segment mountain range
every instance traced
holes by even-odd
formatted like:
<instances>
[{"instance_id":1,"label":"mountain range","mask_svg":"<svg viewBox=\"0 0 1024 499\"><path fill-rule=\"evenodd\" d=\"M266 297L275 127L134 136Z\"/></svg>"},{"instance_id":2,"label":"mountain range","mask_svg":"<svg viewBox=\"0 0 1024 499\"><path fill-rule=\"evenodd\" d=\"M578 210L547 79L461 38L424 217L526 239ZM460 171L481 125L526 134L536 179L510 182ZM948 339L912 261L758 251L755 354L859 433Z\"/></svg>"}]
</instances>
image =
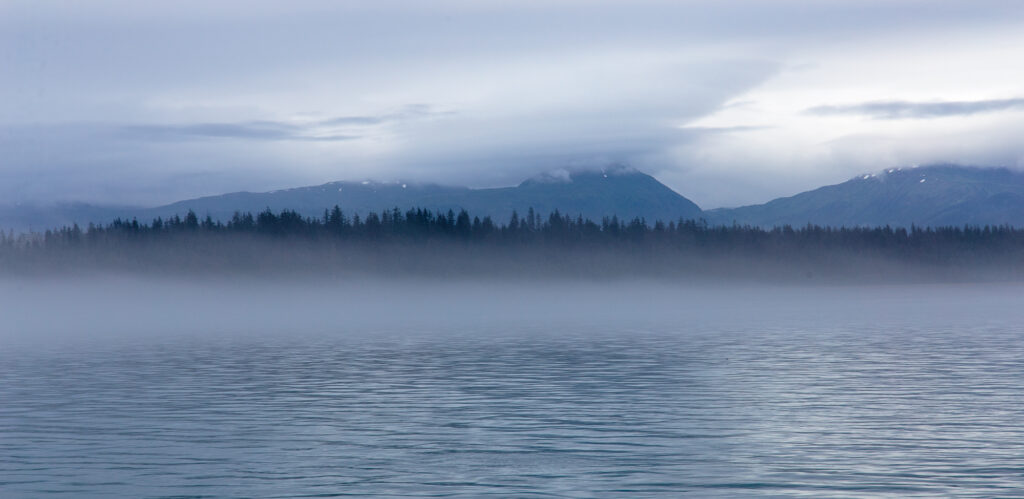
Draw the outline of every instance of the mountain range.
<instances>
[{"instance_id":1,"label":"mountain range","mask_svg":"<svg viewBox=\"0 0 1024 499\"><path fill-rule=\"evenodd\" d=\"M71 224L105 223L117 217L145 220L194 212L220 220L227 220L236 212L291 209L307 216L318 216L336 204L349 214L417 207L443 211L464 209L475 215L505 221L515 209L523 214L531 207L543 215L555 210L596 220L613 216L626 219L641 217L650 222L657 220L703 219L714 225L746 224L767 227L783 225L878 226L1004 225L1024 226L1024 174L1004 168L980 168L946 165L911 168L894 168L761 204L704 211L694 203L645 173L627 168L568 172L563 170L533 177L513 187L478 189L419 183L347 181L259 193L241 192L197 198L151 208L93 205L76 203L47 207L15 205L0 208L0 227L17 230L37 230Z\"/></svg>"},{"instance_id":2,"label":"mountain range","mask_svg":"<svg viewBox=\"0 0 1024 499\"><path fill-rule=\"evenodd\" d=\"M716 224L747 224L760 226L799 225L813 224L825 226L920 226L1005 225L1024 226L1024 173L1002 168L976 168L948 165L936 165L916 168L891 168L875 174L864 174L839 184L826 186L789 197L779 198L764 204L705 211L707 221Z\"/></svg>"},{"instance_id":3,"label":"mountain range","mask_svg":"<svg viewBox=\"0 0 1024 499\"><path fill-rule=\"evenodd\" d=\"M209 214L216 219L228 219L236 211L258 212L268 208L272 210L291 209L309 216L320 216L325 209L337 205L350 214L393 209L424 208L436 211L459 210L464 209L476 216L490 216L496 220L505 221L515 209L522 214L532 207L537 212L546 214L555 210L596 220L611 216L642 217L649 220L687 218L699 218L704 214L697 205L648 175L628 169L611 170L538 175L512 187L476 189L425 184L390 182L333 182L321 185L260 193L243 192L194 199L144 211L146 217L180 214L190 209L201 215Z\"/></svg>"}]
</instances>

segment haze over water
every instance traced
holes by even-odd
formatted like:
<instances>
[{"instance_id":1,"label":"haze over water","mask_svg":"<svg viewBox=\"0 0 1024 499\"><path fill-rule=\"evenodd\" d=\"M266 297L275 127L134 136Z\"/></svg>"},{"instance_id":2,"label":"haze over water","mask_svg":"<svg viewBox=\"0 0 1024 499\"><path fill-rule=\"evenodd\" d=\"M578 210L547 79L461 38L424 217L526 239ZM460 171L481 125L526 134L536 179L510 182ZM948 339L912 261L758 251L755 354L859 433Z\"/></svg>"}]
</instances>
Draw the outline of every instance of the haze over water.
<instances>
[{"instance_id":1,"label":"haze over water","mask_svg":"<svg viewBox=\"0 0 1024 499\"><path fill-rule=\"evenodd\" d=\"M226 284L126 280L111 281L5 281L0 286L5 313L0 354L0 489L8 497L278 497L342 495L620 497L689 493L695 496L1014 496L1024 490L1024 312L1019 285L777 287L737 286L684 287L649 283L494 283L366 282L343 285L257 281Z\"/></svg>"}]
</instances>

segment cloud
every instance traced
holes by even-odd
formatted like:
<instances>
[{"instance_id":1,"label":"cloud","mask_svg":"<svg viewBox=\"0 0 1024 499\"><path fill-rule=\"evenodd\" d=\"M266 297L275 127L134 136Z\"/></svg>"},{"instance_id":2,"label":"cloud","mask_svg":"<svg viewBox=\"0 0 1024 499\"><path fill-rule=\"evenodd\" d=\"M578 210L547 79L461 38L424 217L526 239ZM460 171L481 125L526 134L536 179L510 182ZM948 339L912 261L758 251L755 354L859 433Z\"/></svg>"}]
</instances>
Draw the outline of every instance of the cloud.
<instances>
[{"instance_id":1,"label":"cloud","mask_svg":"<svg viewBox=\"0 0 1024 499\"><path fill-rule=\"evenodd\" d=\"M41 9L39 1L0 0L0 57L6 70L0 81L0 198L7 200L78 200L148 204L235 190L267 190L352 178L407 179L477 186L511 185L544 170L624 161L667 180L685 194L703 194L701 205L746 203L812 186L822 180L848 178L867 163L849 151L893 151L883 158L919 162L934 159L938 137L971 147L941 153L963 161L1024 157L1018 138L999 135L999 143L964 140L998 129L1019 130L1024 113L993 112L1021 108L1018 100L979 101L992 96L1013 96L1024 76L1024 67L1006 63L1024 55L1024 2L981 0L966 2L839 0L824 2L719 0L607 2L494 2L387 0L338 2L315 0L285 3L266 0L162 3L106 0ZM842 148L830 140L869 132L877 137L857 148ZM916 102L945 95L964 102ZM894 119L973 115L973 119ZM823 103L865 103L861 105L808 107Z\"/></svg>"},{"instance_id":2,"label":"cloud","mask_svg":"<svg viewBox=\"0 0 1024 499\"><path fill-rule=\"evenodd\" d=\"M133 140L164 141L180 141L202 139L226 139L260 141L301 141L332 142L347 141L363 138L363 134L344 134L334 133L340 128L351 130L403 122L418 119L451 116L456 113L449 111L438 111L425 104L414 104L403 107L400 111L376 115L356 115L297 121L256 120L244 122L206 122L179 124L126 124L113 126L121 137ZM92 124L93 128L99 130L109 126L105 124Z\"/></svg>"},{"instance_id":3,"label":"cloud","mask_svg":"<svg viewBox=\"0 0 1024 499\"><path fill-rule=\"evenodd\" d=\"M394 113L390 113L377 115L343 116L330 118L318 121L316 124L320 126L366 126L379 125L423 118L435 118L455 115L456 113L452 111L440 111L427 104L411 104L406 106L400 111Z\"/></svg>"},{"instance_id":4,"label":"cloud","mask_svg":"<svg viewBox=\"0 0 1024 499\"><path fill-rule=\"evenodd\" d=\"M917 102L905 101L876 101L850 105L826 105L809 108L805 110L806 114L822 116L847 115L865 115L878 120L913 119L924 119L957 116L964 116L1010 110L1024 109L1024 98L965 101Z\"/></svg>"},{"instance_id":5,"label":"cloud","mask_svg":"<svg viewBox=\"0 0 1024 499\"><path fill-rule=\"evenodd\" d=\"M697 135L704 135L723 134L749 132L768 130L774 129L776 127L763 125L738 125L736 126L720 126L716 127L702 126L688 126L679 128L683 131Z\"/></svg>"},{"instance_id":6,"label":"cloud","mask_svg":"<svg viewBox=\"0 0 1024 499\"><path fill-rule=\"evenodd\" d=\"M229 139L263 141L345 141L360 138L352 135L314 135L315 128L274 121L259 121L244 123L201 123L178 125L138 124L121 126L117 128L125 138L158 141L173 141L203 139Z\"/></svg>"}]
</instances>

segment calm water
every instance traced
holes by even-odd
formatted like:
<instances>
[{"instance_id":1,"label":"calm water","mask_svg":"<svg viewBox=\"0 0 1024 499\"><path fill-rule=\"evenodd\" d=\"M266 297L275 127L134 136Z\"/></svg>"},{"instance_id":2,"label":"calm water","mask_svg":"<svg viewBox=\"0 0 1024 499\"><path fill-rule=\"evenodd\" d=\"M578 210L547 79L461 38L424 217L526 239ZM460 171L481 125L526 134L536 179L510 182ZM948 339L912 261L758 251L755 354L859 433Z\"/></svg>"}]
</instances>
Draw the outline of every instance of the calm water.
<instances>
[{"instance_id":1,"label":"calm water","mask_svg":"<svg viewBox=\"0 0 1024 499\"><path fill-rule=\"evenodd\" d=\"M902 316L888 298L849 304L846 296L804 322L774 315L763 321L686 320L685 314L650 318L639 327L589 320L490 325L484 320L439 328L338 326L311 333L220 334L43 342L0 350L0 494L4 497L273 497L358 495L606 497L669 496L772 496L957 495L987 497L1024 495L1024 330L1003 289L995 305L983 293L947 320L935 304L954 301L955 291ZM836 311L860 306L877 308L843 315Z\"/></svg>"}]
</instances>

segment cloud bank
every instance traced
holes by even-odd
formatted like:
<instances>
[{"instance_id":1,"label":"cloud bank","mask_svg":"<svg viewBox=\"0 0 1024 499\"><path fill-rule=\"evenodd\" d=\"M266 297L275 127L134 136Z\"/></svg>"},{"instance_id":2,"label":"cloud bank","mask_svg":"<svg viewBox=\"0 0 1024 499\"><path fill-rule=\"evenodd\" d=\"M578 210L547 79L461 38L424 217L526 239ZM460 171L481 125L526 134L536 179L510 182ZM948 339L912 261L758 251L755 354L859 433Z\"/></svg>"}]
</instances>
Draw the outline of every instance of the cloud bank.
<instances>
[{"instance_id":1,"label":"cloud bank","mask_svg":"<svg viewBox=\"0 0 1024 499\"><path fill-rule=\"evenodd\" d=\"M826 105L809 108L806 112L812 115L828 116L841 115L863 115L876 119L890 120L895 119L917 119L938 118L956 116L968 116L981 113L1024 109L1024 98L972 101L926 102L891 101L872 102L850 105Z\"/></svg>"},{"instance_id":2,"label":"cloud bank","mask_svg":"<svg viewBox=\"0 0 1024 499\"><path fill-rule=\"evenodd\" d=\"M1024 126L1019 84L1024 72L1024 3L988 0L974 2L850 0L806 3L789 0L741 1L534 2L484 3L447 0L427 3L398 0L335 2L314 0L145 3L115 0L75 4L12 0L0 4L0 53L5 77L0 80L0 197L10 202L82 201L155 205L187 197L241 190L266 190L345 179L429 181L480 187L515 184L529 175L560 168L626 163L653 174L705 207L752 203L890 166L934 161L1023 166L1024 147L1011 131Z\"/></svg>"}]
</instances>

